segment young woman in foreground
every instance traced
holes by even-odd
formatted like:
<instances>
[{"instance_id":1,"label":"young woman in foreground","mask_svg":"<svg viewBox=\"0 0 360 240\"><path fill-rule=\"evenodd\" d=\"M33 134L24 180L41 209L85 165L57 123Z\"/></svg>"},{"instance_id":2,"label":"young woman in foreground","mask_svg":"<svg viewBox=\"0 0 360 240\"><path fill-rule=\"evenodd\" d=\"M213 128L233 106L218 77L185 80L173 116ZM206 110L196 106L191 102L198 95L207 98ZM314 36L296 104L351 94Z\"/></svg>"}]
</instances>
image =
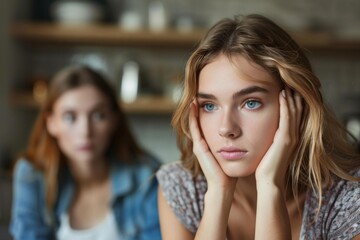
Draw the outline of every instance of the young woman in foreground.
<instances>
[{"instance_id":1,"label":"young woman in foreground","mask_svg":"<svg viewBox=\"0 0 360 240\"><path fill-rule=\"evenodd\" d=\"M259 15L250 15L243 18L224 19L211 28L187 63L183 97L173 117L173 124L177 131L179 148L182 154L181 161L164 166L156 173L160 184L158 196L161 228L163 239L180 240L192 239L215 240L232 239L360 239L360 157L348 141L349 135L326 107L321 96L320 84L302 50L285 31L271 21Z\"/></svg>"},{"instance_id":2,"label":"young woman in foreground","mask_svg":"<svg viewBox=\"0 0 360 240\"><path fill-rule=\"evenodd\" d=\"M51 239L66 240L72 239L81 240L125 239L130 240L152 240L161 239L157 203L157 181L154 175L159 166L159 161L141 149L131 134L125 115L119 106L115 92L104 77L88 67L68 67L55 75L50 85L48 97L35 124L28 148L23 158L17 162L14 175L14 190L12 218L10 230L15 240L47 240Z\"/></svg>"}]
</instances>

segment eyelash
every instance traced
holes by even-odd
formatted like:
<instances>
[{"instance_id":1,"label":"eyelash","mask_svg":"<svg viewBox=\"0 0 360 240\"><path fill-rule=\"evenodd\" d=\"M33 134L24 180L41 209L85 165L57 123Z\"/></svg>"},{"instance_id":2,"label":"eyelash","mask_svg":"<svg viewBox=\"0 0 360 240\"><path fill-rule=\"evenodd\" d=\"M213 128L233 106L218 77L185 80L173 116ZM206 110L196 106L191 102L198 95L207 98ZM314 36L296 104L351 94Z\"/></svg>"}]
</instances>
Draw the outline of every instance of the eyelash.
<instances>
[{"instance_id":1,"label":"eyelash","mask_svg":"<svg viewBox=\"0 0 360 240\"><path fill-rule=\"evenodd\" d=\"M106 113L100 111L96 111L92 113L91 112L91 117L93 121L103 121L105 120L107 116ZM63 121L70 123L72 123L76 122L77 118L76 114L72 112L68 112L63 115Z\"/></svg>"},{"instance_id":2,"label":"eyelash","mask_svg":"<svg viewBox=\"0 0 360 240\"><path fill-rule=\"evenodd\" d=\"M201 108L204 109L205 112L211 112L217 109L215 109L216 105L213 103L209 102L205 102L201 104ZM208 106L211 105L215 108L211 110L209 110L207 109L207 105Z\"/></svg>"},{"instance_id":3,"label":"eyelash","mask_svg":"<svg viewBox=\"0 0 360 240\"><path fill-rule=\"evenodd\" d=\"M249 99L245 101L243 105L244 105L245 108L247 106L245 105L251 102L258 104L260 106L258 106L254 108L247 108L245 109L252 110L256 110L260 108L263 104L262 105L261 101L254 99Z\"/></svg>"},{"instance_id":4,"label":"eyelash","mask_svg":"<svg viewBox=\"0 0 360 240\"><path fill-rule=\"evenodd\" d=\"M259 109L263 105L261 101L254 99L248 99L244 101L242 105L241 103L241 107L243 107L248 110L255 110ZM199 104L201 109L202 109L206 112L211 112L215 110L217 110L217 105L211 102L204 102ZM256 103L257 105L256 107L252 108L246 107L247 104L251 102ZM205 108L209 105L213 105L215 109L209 110Z\"/></svg>"},{"instance_id":5,"label":"eyelash","mask_svg":"<svg viewBox=\"0 0 360 240\"><path fill-rule=\"evenodd\" d=\"M63 117L63 121L70 123L74 122L76 120L76 116L75 114L71 112L68 112L64 114Z\"/></svg>"}]
</instances>

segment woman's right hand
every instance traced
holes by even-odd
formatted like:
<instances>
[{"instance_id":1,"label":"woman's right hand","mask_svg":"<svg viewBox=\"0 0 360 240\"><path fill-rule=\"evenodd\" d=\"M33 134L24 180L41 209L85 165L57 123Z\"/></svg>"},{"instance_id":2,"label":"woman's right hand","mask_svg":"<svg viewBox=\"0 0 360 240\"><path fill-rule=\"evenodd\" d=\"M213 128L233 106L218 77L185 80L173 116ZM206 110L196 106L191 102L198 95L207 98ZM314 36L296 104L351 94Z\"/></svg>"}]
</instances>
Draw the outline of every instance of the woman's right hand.
<instances>
[{"instance_id":1,"label":"woman's right hand","mask_svg":"<svg viewBox=\"0 0 360 240\"><path fill-rule=\"evenodd\" d=\"M208 185L208 189L216 188L218 190L230 190L234 191L237 179L227 176L221 168L214 156L211 152L206 141L203 137L201 133L198 121L198 111L199 111L197 103L195 99L190 106L189 123L190 131L193 142L193 151L198 160L202 170L206 178Z\"/></svg>"},{"instance_id":2,"label":"woman's right hand","mask_svg":"<svg viewBox=\"0 0 360 240\"><path fill-rule=\"evenodd\" d=\"M190 108L189 123L190 131L193 142L193 151L199 162L201 168L206 178L208 187L204 200L204 212L197 232L194 240L202 239L211 240L226 239L227 225L236 184L236 178L232 178L226 175L211 152L206 141L202 136L198 121L198 106L195 100L191 104Z\"/></svg>"}]
</instances>

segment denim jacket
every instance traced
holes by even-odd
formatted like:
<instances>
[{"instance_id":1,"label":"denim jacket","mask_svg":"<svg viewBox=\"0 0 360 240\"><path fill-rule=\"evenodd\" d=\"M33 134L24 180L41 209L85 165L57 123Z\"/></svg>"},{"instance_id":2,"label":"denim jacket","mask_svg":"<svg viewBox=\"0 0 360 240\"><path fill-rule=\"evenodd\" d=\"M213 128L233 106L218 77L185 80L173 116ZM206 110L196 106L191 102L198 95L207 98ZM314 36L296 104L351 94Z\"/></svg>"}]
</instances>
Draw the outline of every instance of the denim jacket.
<instances>
[{"instance_id":1,"label":"denim jacket","mask_svg":"<svg viewBox=\"0 0 360 240\"><path fill-rule=\"evenodd\" d=\"M112 161L111 166L111 175L112 197L111 206L115 216L119 231L122 233L126 240L156 240L161 238L158 214L157 197L157 189L158 183L153 173L158 169L159 163L151 157L147 156L146 163L128 164ZM59 191L58 198L53 211L49 211L46 206L45 197L45 183L43 173L37 170L27 160L20 160L16 165L14 175L14 182L12 212L12 217L10 227L10 231L15 240L31 240L54 239L60 222L60 216L69 209L72 200L74 196L74 181L68 171L62 172L62 176L59 182Z\"/></svg>"}]
</instances>

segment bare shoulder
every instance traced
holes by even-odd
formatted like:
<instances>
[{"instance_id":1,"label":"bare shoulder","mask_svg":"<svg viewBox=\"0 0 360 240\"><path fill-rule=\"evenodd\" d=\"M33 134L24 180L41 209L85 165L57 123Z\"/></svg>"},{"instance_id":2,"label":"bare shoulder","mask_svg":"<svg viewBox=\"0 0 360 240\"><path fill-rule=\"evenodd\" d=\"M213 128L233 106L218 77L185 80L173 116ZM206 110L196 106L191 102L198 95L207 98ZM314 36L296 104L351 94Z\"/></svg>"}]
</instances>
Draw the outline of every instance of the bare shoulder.
<instances>
[{"instance_id":1,"label":"bare shoulder","mask_svg":"<svg viewBox=\"0 0 360 240\"><path fill-rule=\"evenodd\" d=\"M178 240L185 240L189 239L189 240L194 238L193 234L185 227L175 214L162 193L163 192L161 188L161 186L159 186L158 195L158 201L160 221L162 239L167 240L165 239Z\"/></svg>"}]
</instances>

